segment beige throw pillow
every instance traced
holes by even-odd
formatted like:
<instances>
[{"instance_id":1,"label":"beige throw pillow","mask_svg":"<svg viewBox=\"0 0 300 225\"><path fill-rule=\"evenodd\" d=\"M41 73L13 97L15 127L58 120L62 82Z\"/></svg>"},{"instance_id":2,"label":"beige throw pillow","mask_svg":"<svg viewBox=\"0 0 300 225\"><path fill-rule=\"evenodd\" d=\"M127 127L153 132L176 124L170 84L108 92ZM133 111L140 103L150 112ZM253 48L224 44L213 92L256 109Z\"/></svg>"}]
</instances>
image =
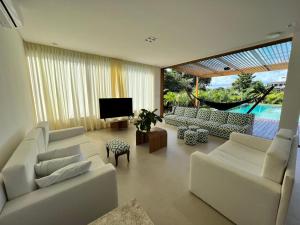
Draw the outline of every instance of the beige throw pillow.
<instances>
[{"instance_id":1,"label":"beige throw pillow","mask_svg":"<svg viewBox=\"0 0 300 225\"><path fill-rule=\"evenodd\" d=\"M57 158L59 158L76 155L80 154L81 156L80 146L78 145L74 145L76 146L71 146L66 148L58 149L38 154L38 162L45 161L45 160L49 160Z\"/></svg>"},{"instance_id":2,"label":"beige throw pillow","mask_svg":"<svg viewBox=\"0 0 300 225\"><path fill-rule=\"evenodd\" d=\"M65 180L69 179L87 172L89 169L91 165L91 161L80 161L82 162L73 163L54 172L48 176L38 179L35 180L38 187L43 188L51 185L57 183L61 182Z\"/></svg>"},{"instance_id":3,"label":"beige throw pillow","mask_svg":"<svg viewBox=\"0 0 300 225\"><path fill-rule=\"evenodd\" d=\"M60 158L56 158L56 159L42 161L37 164L35 164L35 172L37 177L42 177L47 176L59 169L64 167L72 163L78 162L81 160L81 156L82 155L78 154L77 155Z\"/></svg>"}]
</instances>

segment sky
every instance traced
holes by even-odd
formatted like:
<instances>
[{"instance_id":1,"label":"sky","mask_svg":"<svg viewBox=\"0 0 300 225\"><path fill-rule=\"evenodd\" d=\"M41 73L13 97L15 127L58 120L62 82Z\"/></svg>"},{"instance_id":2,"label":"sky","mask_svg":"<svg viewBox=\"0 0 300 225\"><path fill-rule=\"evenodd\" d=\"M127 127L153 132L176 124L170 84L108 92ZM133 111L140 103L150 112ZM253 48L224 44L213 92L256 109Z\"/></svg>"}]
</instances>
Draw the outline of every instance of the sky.
<instances>
[{"instance_id":1,"label":"sky","mask_svg":"<svg viewBox=\"0 0 300 225\"><path fill-rule=\"evenodd\" d=\"M287 70L281 70L277 71L269 71L265 72L255 73L253 74L257 77L254 78L255 81L261 81L265 84L278 81L284 81L286 80ZM229 88L233 85L230 85L236 80L238 76L236 75L230 75L232 76L228 76L216 77L212 78L210 85L207 87L213 89L222 87L225 88Z\"/></svg>"}]
</instances>

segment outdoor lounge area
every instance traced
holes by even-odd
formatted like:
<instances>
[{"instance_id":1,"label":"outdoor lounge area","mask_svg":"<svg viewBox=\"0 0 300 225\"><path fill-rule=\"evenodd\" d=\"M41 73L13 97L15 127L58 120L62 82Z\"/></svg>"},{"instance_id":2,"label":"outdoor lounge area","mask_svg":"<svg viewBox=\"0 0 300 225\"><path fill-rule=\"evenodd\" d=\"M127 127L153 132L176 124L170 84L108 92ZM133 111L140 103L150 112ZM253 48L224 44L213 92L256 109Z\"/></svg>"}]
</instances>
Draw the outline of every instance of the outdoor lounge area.
<instances>
[{"instance_id":1,"label":"outdoor lounge area","mask_svg":"<svg viewBox=\"0 0 300 225\"><path fill-rule=\"evenodd\" d=\"M235 225L300 225L300 100L300 13L300 2L295 0L275 1L224 1L220 0L178 1L167 0L137 1L21 0L0 0L0 225Z\"/></svg>"}]
</instances>

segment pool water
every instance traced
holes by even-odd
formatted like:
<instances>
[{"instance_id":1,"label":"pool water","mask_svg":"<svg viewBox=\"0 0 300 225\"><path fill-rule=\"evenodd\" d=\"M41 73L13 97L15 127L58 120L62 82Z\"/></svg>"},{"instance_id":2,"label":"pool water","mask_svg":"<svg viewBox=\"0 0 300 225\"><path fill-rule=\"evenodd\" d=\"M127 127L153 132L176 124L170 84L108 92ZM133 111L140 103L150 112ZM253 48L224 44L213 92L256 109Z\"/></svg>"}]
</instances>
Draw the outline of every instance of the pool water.
<instances>
[{"instance_id":1,"label":"pool water","mask_svg":"<svg viewBox=\"0 0 300 225\"><path fill-rule=\"evenodd\" d=\"M258 118L274 120L280 120L281 109L281 105L262 104L258 104L251 113L255 114L255 117ZM246 114L249 109L254 105L252 104L243 104L243 105L236 107L227 111L231 112L234 112Z\"/></svg>"}]
</instances>

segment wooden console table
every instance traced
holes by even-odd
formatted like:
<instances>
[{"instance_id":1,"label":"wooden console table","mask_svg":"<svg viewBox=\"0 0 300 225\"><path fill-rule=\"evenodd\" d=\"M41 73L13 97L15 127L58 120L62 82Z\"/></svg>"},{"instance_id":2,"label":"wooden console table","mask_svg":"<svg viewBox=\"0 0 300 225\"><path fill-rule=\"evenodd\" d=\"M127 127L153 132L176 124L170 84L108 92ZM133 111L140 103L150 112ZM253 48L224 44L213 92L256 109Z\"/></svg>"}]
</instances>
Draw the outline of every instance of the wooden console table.
<instances>
[{"instance_id":1,"label":"wooden console table","mask_svg":"<svg viewBox=\"0 0 300 225\"><path fill-rule=\"evenodd\" d=\"M128 128L128 120L117 120L119 121L114 121L110 122L110 127L113 129L121 129Z\"/></svg>"},{"instance_id":2,"label":"wooden console table","mask_svg":"<svg viewBox=\"0 0 300 225\"><path fill-rule=\"evenodd\" d=\"M160 149L167 146L167 131L161 128L155 127L153 128L152 128L150 132L145 133L137 131L136 132L136 145L144 144L145 143L149 143L149 153L151 153Z\"/></svg>"}]
</instances>

